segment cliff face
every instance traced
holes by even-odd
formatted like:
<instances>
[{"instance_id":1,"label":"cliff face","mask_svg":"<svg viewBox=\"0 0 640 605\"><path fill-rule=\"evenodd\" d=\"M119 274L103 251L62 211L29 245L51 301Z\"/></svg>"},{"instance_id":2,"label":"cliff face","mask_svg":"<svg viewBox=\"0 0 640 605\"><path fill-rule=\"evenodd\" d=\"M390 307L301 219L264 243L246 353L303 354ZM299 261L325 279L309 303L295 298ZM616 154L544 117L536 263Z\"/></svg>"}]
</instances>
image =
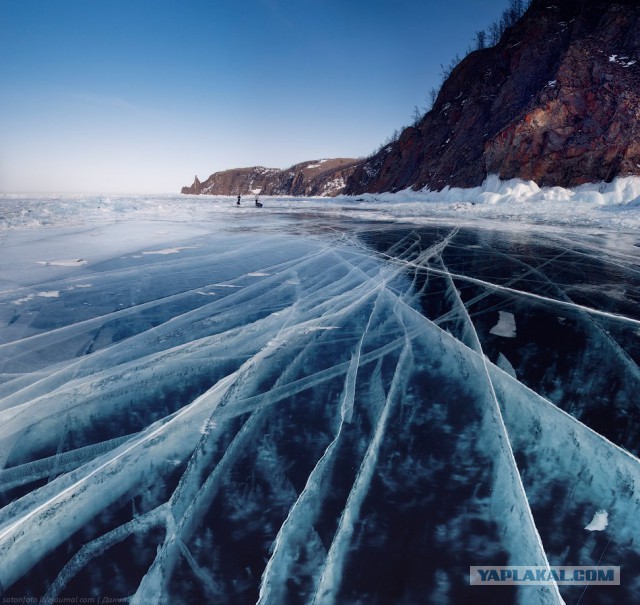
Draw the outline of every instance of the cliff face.
<instances>
[{"instance_id":1,"label":"cliff face","mask_svg":"<svg viewBox=\"0 0 640 605\"><path fill-rule=\"evenodd\" d=\"M334 196L342 193L347 180L359 164L359 160L343 158L302 162L284 170L260 167L234 169L215 173L202 183L196 177L192 186L182 188L182 194L238 195L251 194L291 196Z\"/></svg>"},{"instance_id":2,"label":"cliff face","mask_svg":"<svg viewBox=\"0 0 640 605\"><path fill-rule=\"evenodd\" d=\"M505 32L497 46L471 53L457 66L444 84L432 109L417 126L405 129L397 141L387 146L356 168L347 183L345 192L353 194L428 187L433 190L449 186L471 187L481 184L488 174L494 173L505 179L516 177L535 180L540 185L574 186L589 181L611 180L618 175L640 174L640 9L635 2L604 2L593 0L534 0L524 16Z\"/></svg>"}]
</instances>

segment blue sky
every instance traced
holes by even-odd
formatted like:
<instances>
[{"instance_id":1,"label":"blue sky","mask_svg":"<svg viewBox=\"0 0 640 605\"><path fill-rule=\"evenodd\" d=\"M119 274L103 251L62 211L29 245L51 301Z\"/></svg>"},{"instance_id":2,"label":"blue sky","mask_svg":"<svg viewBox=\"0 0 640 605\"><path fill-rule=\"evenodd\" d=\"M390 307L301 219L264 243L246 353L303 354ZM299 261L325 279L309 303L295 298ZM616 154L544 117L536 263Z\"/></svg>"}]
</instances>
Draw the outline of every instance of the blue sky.
<instances>
[{"instance_id":1,"label":"blue sky","mask_svg":"<svg viewBox=\"0 0 640 605\"><path fill-rule=\"evenodd\" d=\"M508 0L384 0L0 0L0 192L172 192L191 182L195 173L202 179L215 171L241 166L261 165L282 168L301 161L327 157L357 157L367 155L397 128L410 122L414 105L425 106L429 89L440 84L440 64L447 64L456 53L463 55L478 29L486 28L505 9Z\"/></svg>"}]
</instances>

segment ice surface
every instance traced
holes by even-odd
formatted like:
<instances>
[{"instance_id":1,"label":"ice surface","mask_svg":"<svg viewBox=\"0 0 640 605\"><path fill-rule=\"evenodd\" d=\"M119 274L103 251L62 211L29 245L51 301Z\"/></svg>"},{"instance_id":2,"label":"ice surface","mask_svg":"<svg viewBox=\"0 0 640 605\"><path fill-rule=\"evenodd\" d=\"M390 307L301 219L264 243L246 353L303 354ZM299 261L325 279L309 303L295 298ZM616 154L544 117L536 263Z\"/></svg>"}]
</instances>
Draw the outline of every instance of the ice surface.
<instances>
[{"instance_id":1,"label":"ice surface","mask_svg":"<svg viewBox=\"0 0 640 605\"><path fill-rule=\"evenodd\" d=\"M610 225L639 224L637 205L615 206L640 194L633 179L571 192L537 190L532 184L489 180L481 191L409 194L323 201L267 198L259 215L224 198L41 198L13 197L0 200L0 493L0 583L4 597L49 602L77 597L127 599L133 603L318 603L547 603L582 602L636 602L640 591L640 473L640 369L640 238L636 230L609 230ZM625 565L621 587L471 587L468 578L470 565L596 565ZM494 221L510 212L508 200L526 207L520 221L509 226ZM574 202L585 207L581 228L563 227ZM567 217L550 210L545 196L567 199ZM543 229L526 222L548 220Z\"/></svg>"}]
</instances>

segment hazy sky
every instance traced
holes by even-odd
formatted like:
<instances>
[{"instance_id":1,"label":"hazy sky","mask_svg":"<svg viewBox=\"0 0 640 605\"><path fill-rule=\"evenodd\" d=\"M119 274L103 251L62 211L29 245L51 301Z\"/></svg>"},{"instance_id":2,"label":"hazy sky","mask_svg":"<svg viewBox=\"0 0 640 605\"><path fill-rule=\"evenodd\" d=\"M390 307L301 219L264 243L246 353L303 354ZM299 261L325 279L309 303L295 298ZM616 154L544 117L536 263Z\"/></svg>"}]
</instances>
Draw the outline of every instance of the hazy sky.
<instances>
[{"instance_id":1,"label":"hazy sky","mask_svg":"<svg viewBox=\"0 0 640 605\"><path fill-rule=\"evenodd\" d=\"M440 85L440 64L448 64L456 53L463 55L478 29L486 28L508 4L507 0L169 0L0 0L0 192L176 192L197 174L203 180L213 172L239 166L260 165L283 168L300 161L329 157L357 157L367 155L397 128L410 122L414 105L425 106L429 88Z\"/></svg>"}]
</instances>

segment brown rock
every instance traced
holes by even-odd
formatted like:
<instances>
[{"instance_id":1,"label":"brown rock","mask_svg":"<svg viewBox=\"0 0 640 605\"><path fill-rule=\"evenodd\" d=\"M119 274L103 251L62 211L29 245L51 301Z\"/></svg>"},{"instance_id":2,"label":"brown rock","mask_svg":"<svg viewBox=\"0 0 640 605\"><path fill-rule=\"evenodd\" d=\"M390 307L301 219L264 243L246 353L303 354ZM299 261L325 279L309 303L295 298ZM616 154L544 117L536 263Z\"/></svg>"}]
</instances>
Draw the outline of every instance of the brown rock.
<instances>
[{"instance_id":1,"label":"brown rock","mask_svg":"<svg viewBox=\"0 0 640 605\"><path fill-rule=\"evenodd\" d=\"M498 45L469 54L453 71L443 86L432 109L417 126L405 129L396 143L390 144L356 168L346 187L346 193L394 191L409 187L439 189L448 185L467 187L481 184L488 174L494 173L505 179L516 177L535 180L541 185L569 186L640 173L640 7L632 1L614 3L595 0L534 1L522 19L506 31Z\"/></svg>"},{"instance_id":2,"label":"brown rock","mask_svg":"<svg viewBox=\"0 0 640 605\"><path fill-rule=\"evenodd\" d=\"M192 187L182 187L182 194L239 195L250 195L254 194L267 195L320 196L335 196L343 192L347 180L361 160L343 158L302 162L284 170L259 167L233 169L215 173L202 183L196 178Z\"/></svg>"}]
</instances>

